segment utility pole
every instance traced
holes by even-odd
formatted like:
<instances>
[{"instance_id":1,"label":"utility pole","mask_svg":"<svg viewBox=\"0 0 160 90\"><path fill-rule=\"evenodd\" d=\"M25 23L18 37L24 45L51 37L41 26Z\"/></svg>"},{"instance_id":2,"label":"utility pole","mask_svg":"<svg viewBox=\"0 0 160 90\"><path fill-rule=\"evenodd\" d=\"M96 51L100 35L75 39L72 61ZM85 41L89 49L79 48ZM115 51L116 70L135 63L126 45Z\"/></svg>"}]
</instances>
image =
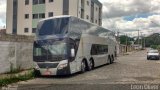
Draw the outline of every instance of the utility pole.
<instances>
[{"instance_id":1,"label":"utility pole","mask_svg":"<svg viewBox=\"0 0 160 90\"><path fill-rule=\"evenodd\" d=\"M145 40L146 42L145 37L144 35L144 50L146 46L145 45Z\"/></svg>"},{"instance_id":2,"label":"utility pole","mask_svg":"<svg viewBox=\"0 0 160 90\"><path fill-rule=\"evenodd\" d=\"M139 47L139 41L140 43L139 36L139 28L138 31L138 47ZM139 48L138 48L138 49L139 49Z\"/></svg>"},{"instance_id":3,"label":"utility pole","mask_svg":"<svg viewBox=\"0 0 160 90\"><path fill-rule=\"evenodd\" d=\"M143 39L142 32L140 32L141 34L141 47L143 47Z\"/></svg>"},{"instance_id":4,"label":"utility pole","mask_svg":"<svg viewBox=\"0 0 160 90\"><path fill-rule=\"evenodd\" d=\"M126 53L128 50L127 51L128 44L128 38L126 33Z\"/></svg>"}]
</instances>

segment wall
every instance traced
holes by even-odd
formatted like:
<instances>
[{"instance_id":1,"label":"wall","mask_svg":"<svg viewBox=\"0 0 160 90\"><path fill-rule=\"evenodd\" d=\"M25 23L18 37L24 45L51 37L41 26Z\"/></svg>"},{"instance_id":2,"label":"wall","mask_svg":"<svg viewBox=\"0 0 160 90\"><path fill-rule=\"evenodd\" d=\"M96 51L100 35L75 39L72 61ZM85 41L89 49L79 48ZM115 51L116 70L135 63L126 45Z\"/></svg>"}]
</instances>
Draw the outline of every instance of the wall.
<instances>
[{"instance_id":1,"label":"wall","mask_svg":"<svg viewBox=\"0 0 160 90\"><path fill-rule=\"evenodd\" d=\"M11 67L12 64L13 68L18 69L18 68L23 69L28 69L33 67L32 54L33 52L32 47L33 49L33 37L19 36L14 36L14 39L12 35L8 35L4 36L1 36L0 39L0 73L5 73L10 71Z\"/></svg>"}]
</instances>

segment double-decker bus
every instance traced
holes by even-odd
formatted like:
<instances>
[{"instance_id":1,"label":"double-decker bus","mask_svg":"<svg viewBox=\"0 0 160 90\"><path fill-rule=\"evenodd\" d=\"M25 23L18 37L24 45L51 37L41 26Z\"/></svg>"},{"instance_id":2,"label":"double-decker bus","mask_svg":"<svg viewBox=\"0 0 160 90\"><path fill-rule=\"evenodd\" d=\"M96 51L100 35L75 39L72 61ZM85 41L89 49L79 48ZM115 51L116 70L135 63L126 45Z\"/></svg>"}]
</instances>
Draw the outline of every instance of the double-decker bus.
<instances>
[{"instance_id":1,"label":"double-decker bus","mask_svg":"<svg viewBox=\"0 0 160 90\"><path fill-rule=\"evenodd\" d=\"M78 72L84 72L88 70L92 70L95 67L109 63L107 64L109 64L113 63L116 57L116 39L114 33L111 31L94 24L88 22L79 18L71 16L58 16L56 17L50 18L39 21L37 28L33 51L33 60L36 66L35 67L35 73L38 75L67 75L72 74Z\"/></svg>"}]
</instances>

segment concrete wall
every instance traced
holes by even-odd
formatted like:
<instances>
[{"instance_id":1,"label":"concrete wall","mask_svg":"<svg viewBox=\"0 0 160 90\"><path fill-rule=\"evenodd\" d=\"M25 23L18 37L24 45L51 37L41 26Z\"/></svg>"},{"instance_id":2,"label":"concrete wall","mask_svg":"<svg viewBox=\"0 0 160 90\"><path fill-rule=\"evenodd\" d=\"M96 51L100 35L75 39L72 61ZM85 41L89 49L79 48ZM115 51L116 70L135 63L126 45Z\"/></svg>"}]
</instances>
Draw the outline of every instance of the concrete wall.
<instances>
[{"instance_id":1,"label":"concrete wall","mask_svg":"<svg viewBox=\"0 0 160 90\"><path fill-rule=\"evenodd\" d=\"M32 43L24 42L14 42L4 41L0 41L0 73L2 73L9 72L11 68L10 69L11 65L12 64L15 69L18 68L23 69L27 69L32 68L33 64L32 57L33 56L32 53L33 44Z\"/></svg>"},{"instance_id":2,"label":"concrete wall","mask_svg":"<svg viewBox=\"0 0 160 90\"><path fill-rule=\"evenodd\" d=\"M133 48L135 47L131 45L125 46L127 45L122 45L122 43L119 47L119 54L125 54L125 53L134 51L137 50Z\"/></svg>"},{"instance_id":3,"label":"concrete wall","mask_svg":"<svg viewBox=\"0 0 160 90\"><path fill-rule=\"evenodd\" d=\"M8 39L10 38L5 38L6 40L5 39L4 41L4 37L8 37L7 36L1 37L0 38L0 74L3 73L9 72L11 68L11 64L13 68L16 69L20 68L21 69L28 69L33 67L33 61L32 57L33 55L32 56L33 49L32 51L33 46L33 42L32 41L27 38L29 37L23 37L23 40L21 36L14 36L18 38L16 38ZM12 37L11 35L10 37ZM9 37L9 34L8 36ZM9 41L10 40L12 41Z\"/></svg>"}]
</instances>

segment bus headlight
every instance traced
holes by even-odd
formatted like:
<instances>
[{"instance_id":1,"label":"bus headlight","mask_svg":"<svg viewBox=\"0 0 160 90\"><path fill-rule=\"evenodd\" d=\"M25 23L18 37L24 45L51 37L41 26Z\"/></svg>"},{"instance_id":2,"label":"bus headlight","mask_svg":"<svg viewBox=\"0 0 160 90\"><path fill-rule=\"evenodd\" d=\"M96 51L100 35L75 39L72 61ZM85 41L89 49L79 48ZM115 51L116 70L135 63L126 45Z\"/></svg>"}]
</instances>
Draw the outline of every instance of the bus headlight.
<instances>
[{"instance_id":1,"label":"bus headlight","mask_svg":"<svg viewBox=\"0 0 160 90\"><path fill-rule=\"evenodd\" d=\"M37 70L41 69L37 66L39 65L35 66L35 69Z\"/></svg>"},{"instance_id":2,"label":"bus headlight","mask_svg":"<svg viewBox=\"0 0 160 90\"><path fill-rule=\"evenodd\" d=\"M38 65L36 64L38 63L34 63L34 69L39 70L40 69Z\"/></svg>"},{"instance_id":3,"label":"bus headlight","mask_svg":"<svg viewBox=\"0 0 160 90\"><path fill-rule=\"evenodd\" d=\"M63 68L67 67L68 63L63 63L65 64L60 64L58 68L59 69L63 69Z\"/></svg>"}]
</instances>

